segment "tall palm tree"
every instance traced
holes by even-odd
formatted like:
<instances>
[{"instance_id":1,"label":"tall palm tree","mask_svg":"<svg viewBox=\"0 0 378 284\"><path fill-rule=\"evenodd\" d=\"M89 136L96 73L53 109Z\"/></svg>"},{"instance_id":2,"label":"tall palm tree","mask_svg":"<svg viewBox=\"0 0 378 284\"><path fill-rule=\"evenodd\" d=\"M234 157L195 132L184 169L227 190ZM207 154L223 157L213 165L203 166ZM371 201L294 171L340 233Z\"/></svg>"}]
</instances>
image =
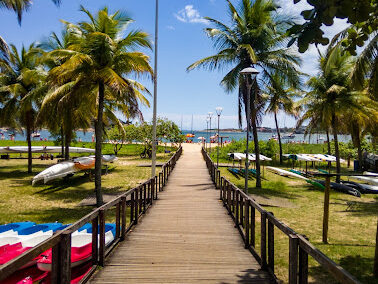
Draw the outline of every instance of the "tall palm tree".
<instances>
[{"instance_id":1,"label":"tall palm tree","mask_svg":"<svg viewBox=\"0 0 378 284\"><path fill-rule=\"evenodd\" d=\"M317 113L320 124L329 126L332 130L334 138L336 162L336 170L339 174L341 170L338 138L337 136L342 126L342 119L345 114L352 112L356 113L367 114L373 110L370 103L362 93L353 90L350 78L350 71L355 63L355 58L346 52L343 52L340 46L336 46L327 53L326 56L321 57L319 61L319 72L317 76L311 77L307 83L311 90L307 95L305 99L307 103L307 110L303 117L308 117L313 113ZM337 182L341 179L337 176Z\"/></svg>"},{"instance_id":2,"label":"tall palm tree","mask_svg":"<svg viewBox=\"0 0 378 284\"><path fill-rule=\"evenodd\" d=\"M32 0L0 0L0 8L4 8L10 10L12 10L17 13L18 21L20 23L21 23L22 17L23 12L28 10L32 4ZM51 0L57 5L59 5L61 1L62 0Z\"/></svg>"},{"instance_id":3,"label":"tall palm tree","mask_svg":"<svg viewBox=\"0 0 378 284\"><path fill-rule=\"evenodd\" d=\"M295 110L294 98L298 96L298 90L292 87L287 87L287 83L285 82L284 78L280 76L276 71L270 76L270 80L266 83L264 88L266 95L267 104L266 113L272 113L274 116L279 145L280 151L280 164L284 163L283 162L283 153L282 148L281 137L277 117L278 111L283 111L287 114L296 116L297 112Z\"/></svg>"},{"instance_id":4,"label":"tall palm tree","mask_svg":"<svg viewBox=\"0 0 378 284\"><path fill-rule=\"evenodd\" d=\"M47 73L38 63L38 58L41 54L39 50L35 48L33 43L27 50L24 46L19 53L14 45L10 45L9 62L3 65L3 69L0 75L0 93L3 98L2 107L0 117L0 122L4 125L18 128L19 130L26 127L26 137L28 144L28 173L32 173L31 135L34 128L34 123L38 105L41 99L47 91L47 85L44 83Z\"/></svg>"},{"instance_id":5,"label":"tall palm tree","mask_svg":"<svg viewBox=\"0 0 378 284\"><path fill-rule=\"evenodd\" d=\"M139 31L130 31L124 37L124 30L132 20L119 11L110 15L107 8L98 11L96 15L93 15L81 5L81 11L88 16L89 20L76 24L65 22L66 28L72 32L72 40L67 49L50 51L50 56L65 62L49 71L49 79L55 88L53 95L57 96L62 93L72 96L87 97L96 107L97 111L95 119L96 152L95 165L95 186L97 206L102 205L101 180L102 140L103 132L103 117L104 111L110 114L111 110L118 109L124 112L133 111L138 108L138 101L148 105L147 99L141 94L147 91L145 87L139 83L125 77L131 75L154 74L149 63L149 57L143 53L135 50L139 48L151 48L151 44L146 33Z\"/></svg>"},{"instance_id":6,"label":"tall palm tree","mask_svg":"<svg viewBox=\"0 0 378 284\"><path fill-rule=\"evenodd\" d=\"M202 67L212 71L231 67L230 71L225 75L221 82L226 91L231 92L239 87L239 125L241 125L243 104L246 111L245 105L248 95L252 97L250 106L251 112L251 120L247 123L247 127L252 126L255 147L257 176L256 181L256 187L261 187L259 147L257 133L257 126L261 119L264 103L261 94L261 86L263 81L267 81L275 71L291 85L297 85L299 80L296 67L300 64L300 59L293 50L287 48L287 38L285 34L286 28L292 24L292 19L286 16L277 14L278 7L273 1L265 0L240 0L238 9L228 0L228 7L230 18L230 26L213 18L206 18L215 28L205 28L206 33L213 41L217 54L206 57L189 66L188 70ZM251 93L247 93L245 78L238 74L241 70L252 65L260 70L260 74L253 84Z\"/></svg>"},{"instance_id":7,"label":"tall palm tree","mask_svg":"<svg viewBox=\"0 0 378 284\"><path fill-rule=\"evenodd\" d=\"M65 92L60 91L56 94L56 88L52 86L43 101L38 115L37 122L42 125L46 126L55 133L61 133L62 139L62 154L67 161L69 158L69 148L73 136L73 132L79 128L86 129L90 127L92 115L94 114L94 109L89 107L90 103L79 96L72 95L72 89ZM50 70L63 64L64 61L54 57L50 56L50 52L56 50L63 50L68 48L70 44L70 39L72 35L69 31L64 29L59 37L54 31L47 39L41 42L38 46L47 52L42 56L42 61ZM49 117L54 117L57 119L51 120Z\"/></svg>"}]
</instances>

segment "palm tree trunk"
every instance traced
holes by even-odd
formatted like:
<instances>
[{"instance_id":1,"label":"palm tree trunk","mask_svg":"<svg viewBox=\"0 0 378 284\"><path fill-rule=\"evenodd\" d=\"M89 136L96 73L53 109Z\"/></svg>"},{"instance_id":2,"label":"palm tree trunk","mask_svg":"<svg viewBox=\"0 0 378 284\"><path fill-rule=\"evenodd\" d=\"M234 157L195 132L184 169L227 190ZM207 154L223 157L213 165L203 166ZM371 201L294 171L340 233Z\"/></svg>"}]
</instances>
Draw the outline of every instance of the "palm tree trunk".
<instances>
[{"instance_id":1,"label":"palm tree trunk","mask_svg":"<svg viewBox=\"0 0 378 284\"><path fill-rule=\"evenodd\" d=\"M363 163L362 151L360 135L359 132L356 138L357 146L358 156L359 166L359 170L362 171L362 161Z\"/></svg>"},{"instance_id":2,"label":"palm tree trunk","mask_svg":"<svg viewBox=\"0 0 378 284\"><path fill-rule=\"evenodd\" d=\"M330 155L331 155L331 147L329 134L329 130L327 128L326 132L327 140L327 145L328 149L327 154Z\"/></svg>"},{"instance_id":3,"label":"palm tree trunk","mask_svg":"<svg viewBox=\"0 0 378 284\"><path fill-rule=\"evenodd\" d=\"M339 147L337 133L338 135L338 131L336 117L334 113L332 116L332 126L333 130L335 147L336 165L336 173L339 174L340 174L341 170L340 159ZM336 182L339 183L340 181L340 176L337 176L336 178Z\"/></svg>"},{"instance_id":4,"label":"palm tree trunk","mask_svg":"<svg viewBox=\"0 0 378 284\"><path fill-rule=\"evenodd\" d=\"M31 117L30 113L27 113L26 132L28 148L28 173L32 173L32 159L31 136L32 128L31 121Z\"/></svg>"},{"instance_id":5,"label":"palm tree trunk","mask_svg":"<svg viewBox=\"0 0 378 284\"><path fill-rule=\"evenodd\" d=\"M68 114L67 119L65 125L65 145L65 160L69 160L69 149L72 138L72 132L71 119L69 115Z\"/></svg>"},{"instance_id":6,"label":"palm tree trunk","mask_svg":"<svg viewBox=\"0 0 378 284\"><path fill-rule=\"evenodd\" d=\"M97 118L95 122L95 135L96 139L95 144L95 185L96 201L97 207L100 207L103 203L101 188L101 180L102 158L102 131L103 125L102 121L103 115L104 100L104 96L105 86L101 81L99 84L98 111Z\"/></svg>"},{"instance_id":7,"label":"palm tree trunk","mask_svg":"<svg viewBox=\"0 0 378 284\"><path fill-rule=\"evenodd\" d=\"M282 165L283 161L283 157L282 144L281 139L280 132L277 119L277 114L275 111L274 116L276 127L276 128L278 139L279 144L280 158L279 156L280 160L280 165Z\"/></svg>"},{"instance_id":8,"label":"palm tree trunk","mask_svg":"<svg viewBox=\"0 0 378 284\"><path fill-rule=\"evenodd\" d=\"M255 107L252 103L252 122L251 120L253 134L254 138L254 144L256 160L255 162L256 164L256 188L261 188L261 180L260 161L260 155L258 139L257 132L256 117L255 113L256 113Z\"/></svg>"},{"instance_id":9,"label":"palm tree trunk","mask_svg":"<svg viewBox=\"0 0 378 284\"><path fill-rule=\"evenodd\" d=\"M65 151L64 141L65 137L64 134L63 127L61 127L61 153L62 157L65 157L65 153L64 149Z\"/></svg>"},{"instance_id":10,"label":"palm tree trunk","mask_svg":"<svg viewBox=\"0 0 378 284\"><path fill-rule=\"evenodd\" d=\"M326 131L327 141L327 149L328 147L327 151L328 155L331 155L331 147L329 133L328 127ZM331 162L328 162L328 171L330 174L331 168Z\"/></svg>"},{"instance_id":11,"label":"palm tree trunk","mask_svg":"<svg viewBox=\"0 0 378 284\"><path fill-rule=\"evenodd\" d=\"M65 153L64 158L65 160L69 160L70 156L70 154L69 149L72 138L71 136L72 136L71 130L68 130L65 135Z\"/></svg>"}]
</instances>

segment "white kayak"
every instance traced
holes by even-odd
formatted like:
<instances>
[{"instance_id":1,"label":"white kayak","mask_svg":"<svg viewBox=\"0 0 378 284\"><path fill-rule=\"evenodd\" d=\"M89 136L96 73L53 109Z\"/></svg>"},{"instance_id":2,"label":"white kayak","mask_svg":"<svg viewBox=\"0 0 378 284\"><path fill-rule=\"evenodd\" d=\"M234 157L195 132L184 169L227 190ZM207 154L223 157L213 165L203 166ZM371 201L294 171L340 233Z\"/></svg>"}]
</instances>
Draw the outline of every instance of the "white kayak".
<instances>
[{"instance_id":1,"label":"white kayak","mask_svg":"<svg viewBox=\"0 0 378 284\"><path fill-rule=\"evenodd\" d=\"M364 182L374 185L378 185L378 176L376 177L359 176L350 176L350 178L356 179L361 181Z\"/></svg>"},{"instance_id":2,"label":"white kayak","mask_svg":"<svg viewBox=\"0 0 378 284\"><path fill-rule=\"evenodd\" d=\"M32 181L32 185L35 185L37 182L42 181L46 184L48 182L56 179L65 177L73 174L79 171L86 170L94 168L95 164L95 156L89 156L87 157L81 157L77 158L72 161L65 161L52 166L46 169L34 177ZM101 160L105 163L111 163L118 159L113 155L103 155Z\"/></svg>"},{"instance_id":3,"label":"white kayak","mask_svg":"<svg viewBox=\"0 0 378 284\"><path fill-rule=\"evenodd\" d=\"M61 147L59 146L32 146L31 148L31 152L34 153L60 153L61 151ZM0 153L28 153L28 146L7 146L5 147L0 147ZM94 153L95 149L86 148L78 147L69 147L70 152L73 153Z\"/></svg>"},{"instance_id":4,"label":"white kayak","mask_svg":"<svg viewBox=\"0 0 378 284\"><path fill-rule=\"evenodd\" d=\"M266 168L280 175L284 176L297 178L305 180L307 180L309 179L305 177L295 173L274 167L268 166Z\"/></svg>"}]
</instances>

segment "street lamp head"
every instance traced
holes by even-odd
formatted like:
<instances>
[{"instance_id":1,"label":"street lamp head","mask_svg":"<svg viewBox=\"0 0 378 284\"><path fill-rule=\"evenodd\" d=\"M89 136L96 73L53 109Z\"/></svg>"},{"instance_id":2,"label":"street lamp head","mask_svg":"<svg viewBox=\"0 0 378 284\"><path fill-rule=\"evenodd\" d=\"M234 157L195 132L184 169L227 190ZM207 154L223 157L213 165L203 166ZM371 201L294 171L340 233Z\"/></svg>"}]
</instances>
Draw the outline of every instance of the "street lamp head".
<instances>
[{"instance_id":1,"label":"street lamp head","mask_svg":"<svg viewBox=\"0 0 378 284\"><path fill-rule=\"evenodd\" d=\"M213 117L213 112L210 112L209 111L208 116L211 120L212 115Z\"/></svg>"},{"instance_id":2,"label":"street lamp head","mask_svg":"<svg viewBox=\"0 0 378 284\"><path fill-rule=\"evenodd\" d=\"M253 67L248 67L246 68L245 68L239 72L242 75L251 75L252 79L255 79L256 77L259 73L259 71Z\"/></svg>"},{"instance_id":3,"label":"street lamp head","mask_svg":"<svg viewBox=\"0 0 378 284\"><path fill-rule=\"evenodd\" d=\"M218 116L220 116L222 112L223 108L221 107L216 107L216 112Z\"/></svg>"}]
</instances>

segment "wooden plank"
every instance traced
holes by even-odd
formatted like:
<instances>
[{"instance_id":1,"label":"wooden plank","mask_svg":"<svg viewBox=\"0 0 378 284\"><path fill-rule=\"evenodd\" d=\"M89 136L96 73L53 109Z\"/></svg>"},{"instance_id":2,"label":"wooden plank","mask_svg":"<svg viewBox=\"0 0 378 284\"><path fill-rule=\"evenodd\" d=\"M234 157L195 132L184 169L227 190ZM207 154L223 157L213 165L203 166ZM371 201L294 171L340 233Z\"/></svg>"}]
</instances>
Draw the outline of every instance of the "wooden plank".
<instances>
[{"instance_id":1,"label":"wooden plank","mask_svg":"<svg viewBox=\"0 0 378 284\"><path fill-rule=\"evenodd\" d=\"M233 221L219 200L220 193L217 192L198 150L194 153L187 149L177 164L172 162L172 169L175 164L175 169L171 174L165 190L159 193L159 199L126 237L124 242L119 243L117 249L113 251L105 263L105 267L97 272L91 279L91 283L182 283L186 282L197 283L271 283L271 279L267 272L263 271L249 251L244 249L244 243L239 233L235 230ZM244 208L235 206L235 210L240 209L239 217ZM242 212L245 218L251 214Z\"/></svg>"},{"instance_id":2,"label":"wooden plank","mask_svg":"<svg viewBox=\"0 0 378 284\"><path fill-rule=\"evenodd\" d=\"M298 282L298 273L297 275L298 269L298 237L295 235L289 235L289 284L297 284Z\"/></svg>"}]
</instances>

